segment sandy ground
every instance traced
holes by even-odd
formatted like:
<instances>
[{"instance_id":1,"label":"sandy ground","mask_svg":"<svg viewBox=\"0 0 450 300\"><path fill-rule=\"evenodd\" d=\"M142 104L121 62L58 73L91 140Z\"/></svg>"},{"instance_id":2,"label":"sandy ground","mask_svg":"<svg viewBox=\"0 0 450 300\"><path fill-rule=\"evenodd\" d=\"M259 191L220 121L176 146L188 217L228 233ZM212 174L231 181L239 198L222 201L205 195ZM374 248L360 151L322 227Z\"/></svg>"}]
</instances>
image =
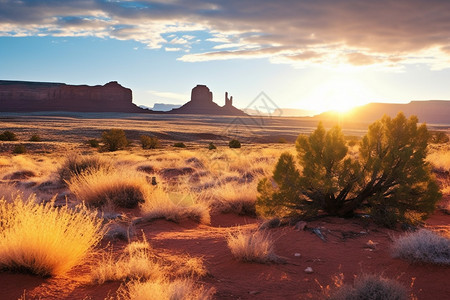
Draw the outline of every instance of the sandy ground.
<instances>
[{"instance_id":1,"label":"sandy ground","mask_svg":"<svg viewBox=\"0 0 450 300\"><path fill-rule=\"evenodd\" d=\"M239 262L234 259L226 245L226 235L237 228L256 228L260 222L252 217L229 214L213 215L211 226L201 225L188 221L179 224L162 220L139 224L135 230L144 232L151 245L157 252L172 255L186 254L203 257L209 274L199 281L205 285L216 289L215 299L320 299L327 286L333 286L334 277L343 274L344 282L352 283L354 277L364 273L381 274L386 277L393 278L410 288L413 295L419 299L445 299L450 293L448 282L450 275L450 267L427 265L412 265L400 259L393 259L390 254L391 238L402 233L378 227L356 219L324 218L307 224L307 228L319 228L326 238L326 242L308 230L298 230L290 226L269 230L276 239L276 253L286 259L286 264L264 264ZM0 273L0 299L16 299L26 293L26 299L103 299L114 294L121 283L111 282L100 285L90 285L88 278L89 263L70 272L67 276L44 279L28 275ZM427 227L450 231L449 220L450 216L438 211L427 222ZM116 241L113 248L119 251L126 243L122 241ZM374 250L366 245L369 240L376 243ZM314 272L310 275L303 271L310 266Z\"/></svg>"}]
</instances>

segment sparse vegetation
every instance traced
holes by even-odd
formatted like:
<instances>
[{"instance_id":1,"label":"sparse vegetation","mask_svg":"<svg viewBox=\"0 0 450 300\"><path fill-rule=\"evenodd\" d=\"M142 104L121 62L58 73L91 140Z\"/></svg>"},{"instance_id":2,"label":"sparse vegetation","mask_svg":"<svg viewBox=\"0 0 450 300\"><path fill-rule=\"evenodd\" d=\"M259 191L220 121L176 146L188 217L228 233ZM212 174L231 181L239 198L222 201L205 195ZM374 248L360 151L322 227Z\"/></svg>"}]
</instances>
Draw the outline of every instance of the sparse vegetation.
<instances>
[{"instance_id":1,"label":"sparse vegetation","mask_svg":"<svg viewBox=\"0 0 450 300\"><path fill-rule=\"evenodd\" d=\"M90 139L86 141L88 142L87 143L90 147L94 148L98 148L100 145L99 141L96 139Z\"/></svg>"},{"instance_id":2,"label":"sparse vegetation","mask_svg":"<svg viewBox=\"0 0 450 300\"><path fill-rule=\"evenodd\" d=\"M246 262L269 263L274 263L282 261L274 252L274 241L272 237L268 232L262 231L248 231L238 230L237 232L229 234L227 238L227 244L233 255L238 260Z\"/></svg>"},{"instance_id":3,"label":"sparse vegetation","mask_svg":"<svg viewBox=\"0 0 450 300\"><path fill-rule=\"evenodd\" d=\"M43 139L39 136L41 135L36 134L32 134L32 135L29 140L31 142L41 142L42 140Z\"/></svg>"},{"instance_id":4,"label":"sparse vegetation","mask_svg":"<svg viewBox=\"0 0 450 300\"><path fill-rule=\"evenodd\" d=\"M257 203L259 212L268 215L297 215L306 216L315 215L321 210L330 215L345 217L352 216L357 209L362 209L374 215L382 215L388 212L395 222L412 222L408 217L412 215L424 219L434 210L436 203L440 198L439 187L431 175L429 166L425 161L429 136L426 125L417 126L418 119L414 116L408 119L401 113L394 119L386 116L369 126L369 131L361 142L358 159L350 155L340 127L336 126L326 131L321 122L310 136L299 135L296 145L301 171L297 167L294 157L289 153L282 154L274 170L273 179L267 178L261 180L258 186L259 195Z\"/></svg>"},{"instance_id":5,"label":"sparse vegetation","mask_svg":"<svg viewBox=\"0 0 450 300\"><path fill-rule=\"evenodd\" d=\"M152 137L144 135L143 134L140 138L141 144L143 149L155 149L161 146L158 138L156 137Z\"/></svg>"},{"instance_id":6,"label":"sparse vegetation","mask_svg":"<svg viewBox=\"0 0 450 300\"><path fill-rule=\"evenodd\" d=\"M80 205L73 209L66 206L58 208L54 206L52 202L37 204L32 197L25 201L19 194L14 201L9 202L4 199L0 199L0 248L0 269L35 274L41 276L60 275L65 273L83 261L102 237L103 233L102 222L97 217L97 213L89 210L84 206Z\"/></svg>"},{"instance_id":7,"label":"sparse vegetation","mask_svg":"<svg viewBox=\"0 0 450 300\"><path fill-rule=\"evenodd\" d=\"M241 148L241 145L240 141L236 139L232 139L229 143L229 148Z\"/></svg>"},{"instance_id":8,"label":"sparse vegetation","mask_svg":"<svg viewBox=\"0 0 450 300\"><path fill-rule=\"evenodd\" d=\"M4 132L0 134L0 141L16 141L17 139L17 137L15 133L10 131L4 131Z\"/></svg>"},{"instance_id":9,"label":"sparse vegetation","mask_svg":"<svg viewBox=\"0 0 450 300\"><path fill-rule=\"evenodd\" d=\"M86 205L101 206L107 204L111 204L117 207L131 208L136 207L140 203L144 203L149 193L149 187L145 178L138 173L124 170L102 169L96 170L88 170L75 177L72 177L68 183L69 188L80 200L85 201Z\"/></svg>"},{"instance_id":10,"label":"sparse vegetation","mask_svg":"<svg viewBox=\"0 0 450 300\"><path fill-rule=\"evenodd\" d=\"M202 286L195 284L193 280L189 279L177 279L172 281L163 278L156 281L145 281L133 280L121 288L118 292L120 299L129 300L204 300L211 299L214 293L214 289L206 289Z\"/></svg>"},{"instance_id":11,"label":"sparse vegetation","mask_svg":"<svg viewBox=\"0 0 450 300\"><path fill-rule=\"evenodd\" d=\"M213 144L215 143L211 142L210 142L208 146L208 150L214 150L218 148Z\"/></svg>"},{"instance_id":12,"label":"sparse vegetation","mask_svg":"<svg viewBox=\"0 0 450 300\"><path fill-rule=\"evenodd\" d=\"M450 140L449 136L446 133L442 131L430 131L430 142L436 144L444 144L449 142Z\"/></svg>"},{"instance_id":13,"label":"sparse vegetation","mask_svg":"<svg viewBox=\"0 0 450 300\"><path fill-rule=\"evenodd\" d=\"M26 145L20 144L16 145L15 145L12 152L14 153L12 154L23 154L27 152L27 150L25 146Z\"/></svg>"},{"instance_id":14,"label":"sparse vegetation","mask_svg":"<svg viewBox=\"0 0 450 300\"><path fill-rule=\"evenodd\" d=\"M418 231L408 233L395 239L392 249L392 253L394 257L398 257L406 260L412 263L428 263L435 264L450 265L450 239L425 229L422 229Z\"/></svg>"},{"instance_id":15,"label":"sparse vegetation","mask_svg":"<svg viewBox=\"0 0 450 300\"><path fill-rule=\"evenodd\" d=\"M102 140L104 144L107 151L115 151L125 149L130 143L127 138L123 129L111 129L102 133Z\"/></svg>"},{"instance_id":16,"label":"sparse vegetation","mask_svg":"<svg viewBox=\"0 0 450 300\"><path fill-rule=\"evenodd\" d=\"M329 298L331 300L357 300L361 299L368 300L404 300L408 299L407 289L397 281L379 276L365 274L356 278L355 281L354 286L344 285L335 291Z\"/></svg>"},{"instance_id":17,"label":"sparse vegetation","mask_svg":"<svg viewBox=\"0 0 450 300\"><path fill-rule=\"evenodd\" d=\"M59 179L62 181L70 181L72 177L81 175L84 172L89 171L93 172L97 171L101 169L105 170L109 170L113 169L113 165L111 161L103 158L97 155L85 155L73 154L68 156L58 171Z\"/></svg>"},{"instance_id":18,"label":"sparse vegetation","mask_svg":"<svg viewBox=\"0 0 450 300\"><path fill-rule=\"evenodd\" d=\"M173 144L173 147L180 148L186 148L186 145L183 143L181 142L177 142Z\"/></svg>"}]
</instances>

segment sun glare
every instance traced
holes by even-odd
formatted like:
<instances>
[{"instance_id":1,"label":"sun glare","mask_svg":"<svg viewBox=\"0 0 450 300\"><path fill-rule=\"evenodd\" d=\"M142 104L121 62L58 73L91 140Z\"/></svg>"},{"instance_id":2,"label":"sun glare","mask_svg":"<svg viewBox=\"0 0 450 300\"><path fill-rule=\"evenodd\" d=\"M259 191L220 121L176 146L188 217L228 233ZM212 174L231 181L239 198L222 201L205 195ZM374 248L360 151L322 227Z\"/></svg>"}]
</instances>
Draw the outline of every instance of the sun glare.
<instances>
[{"instance_id":1,"label":"sun glare","mask_svg":"<svg viewBox=\"0 0 450 300\"><path fill-rule=\"evenodd\" d=\"M374 97L369 89L361 82L356 79L342 78L328 80L317 86L308 97L308 103L311 109L319 112L330 111L346 112L356 107L369 103Z\"/></svg>"}]
</instances>

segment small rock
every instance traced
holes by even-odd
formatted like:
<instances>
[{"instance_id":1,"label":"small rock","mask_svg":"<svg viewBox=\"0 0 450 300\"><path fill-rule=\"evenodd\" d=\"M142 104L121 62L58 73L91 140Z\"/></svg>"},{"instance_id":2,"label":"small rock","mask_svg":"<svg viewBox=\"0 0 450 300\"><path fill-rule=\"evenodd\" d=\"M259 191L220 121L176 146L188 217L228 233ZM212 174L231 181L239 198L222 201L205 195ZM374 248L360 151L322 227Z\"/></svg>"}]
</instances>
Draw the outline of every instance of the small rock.
<instances>
[{"instance_id":1,"label":"small rock","mask_svg":"<svg viewBox=\"0 0 450 300\"><path fill-rule=\"evenodd\" d=\"M296 257L300 257L302 255L299 253L295 253L294 256Z\"/></svg>"},{"instance_id":2,"label":"small rock","mask_svg":"<svg viewBox=\"0 0 450 300\"><path fill-rule=\"evenodd\" d=\"M298 231L302 231L306 228L307 224L305 221L300 221L296 223L294 228Z\"/></svg>"},{"instance_id":3,"label":"small rock","mask_svg":"<svg viewBox=\"0 0 450 300\"><path fill-rule=\"evenodd\" d=\"M307 267L304 271L305 273L310 274L314 272L312 268L311 267Z\"/></svg>"},{"instance_id":4,"label":"small rock","mask_svg":"<svg viewBox=\"0 0 450 300\"><path fill-rule=\"evenodd\" d=\"M260 291L250 291L249 294L252 295L256 295L260 293Z\"/></svg>"},{"instance_id":5,"label":"small rock","mask_svg":"<svg viewBox=\"0 0 450 300\"><path fill-rule=\"evenodd\" d=\"M369 240L366 244L367 247L372 249L376 249L376 246L379 244L376 242L371 241L373 240Z\"/></svg>"}]
</instances>

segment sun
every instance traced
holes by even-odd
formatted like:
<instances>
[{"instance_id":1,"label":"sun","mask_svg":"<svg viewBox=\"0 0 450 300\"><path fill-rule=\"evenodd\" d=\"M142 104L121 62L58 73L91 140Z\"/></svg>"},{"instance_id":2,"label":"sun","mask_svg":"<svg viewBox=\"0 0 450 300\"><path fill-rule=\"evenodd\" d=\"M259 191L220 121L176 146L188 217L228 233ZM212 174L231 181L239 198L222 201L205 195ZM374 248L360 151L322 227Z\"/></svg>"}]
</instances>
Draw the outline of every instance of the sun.
<instances>
[{"instance_id":1,"label":"sun","mask_svg":"<svg viewBox=\"0 0 450 300\"><path fill-rule=\"evenodd\" d=\"M343 113L348 111L355 107L369 103L373 96L369 89L360 81L354 78L334 78L319 84L308 97L308 106L312 109L320 112L329 111L337 111Z\"/></svg>"}]
</instances>

